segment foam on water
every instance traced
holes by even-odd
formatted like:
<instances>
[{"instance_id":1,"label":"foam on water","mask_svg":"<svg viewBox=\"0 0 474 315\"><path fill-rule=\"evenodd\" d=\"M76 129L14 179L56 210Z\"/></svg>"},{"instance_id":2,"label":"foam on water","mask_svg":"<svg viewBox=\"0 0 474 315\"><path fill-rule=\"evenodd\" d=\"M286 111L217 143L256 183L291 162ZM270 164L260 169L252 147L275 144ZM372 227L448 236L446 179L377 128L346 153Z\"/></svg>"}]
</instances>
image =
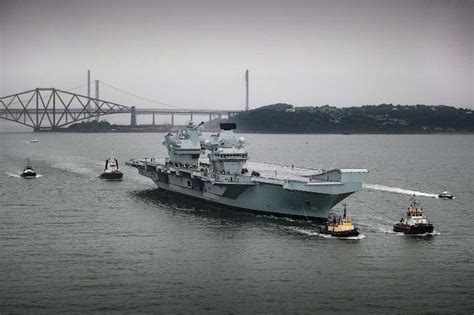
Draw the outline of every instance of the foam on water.
<instances>
[{"instance_id":1,"label":"foam on water","mask_svg":"<svg viewBox=\"0 0 474 315\"><path fill-rule=\"evenodd\" d=\"M301 221L304 219L296 220L298 219L293 219L289 217L280 216L276 216L271 214L255 214L255 217L260 218L264 218L268 219L284 221L291 222Z\"/></svg>"},{"instance_id":2,"label":"foam on water","mask_svg":"<svg viewBox=\"0 0 474 315\"><path fill-rule=\"evenodd\" d=\"M20 171L18 171L18 174L16 174L6 171L8 172L4 172L10 177L19 178L21 178L21 175L18 175L22 172ZM36 178L40 178L44 176L40 174L38 174L37 173Z\"/></svg>"},{"instance_id":3,"label":"foam on water","mask_svg":"<svg viewBox=\"0 0 474 315\"><path fill-rule=\"evenodd\" d=\"M21 176L19 175L21 172L22 171L18 171L18 174L16 174L9 172L4 172L10 177L21 178Z\"/></svg>"},{"instance_id":4,"label":"foam on water","mask_svg":"<svg viewBox=\"0 0 474 315\"><path fill-rule=\"evenodd\" d=\"M376 184L368 184L364 183L363 186L364 189L369 189L373 190L390 192L395 193L408 195L412 195L415 194L416 196L420 196L434 198L438 198L437 194L426 193L417 191L404 189L402 188L392 187Z\"/></svg>"},{"instance_id":5,"label":"foam on water","mask_svg":"<svg viewBox=\"0 0 474 315\"><path fill-rule=\"evenodd\" d=\"M413 237L426 237L438 235L441 235L441 233L435 230L431 233L417 234L412 235L408 235L403 233L398 232L394 233L400 236Z\"/></svg>"},{"instance_id":6,"label":"foam on water","mask_svg":"<svg viewBox=\"0 0 474 315\"><path fill-rule=\"evenodd\" d=\"M360 240L366 237L365 236L364 234L359 234L358 236L346 237L334 237L330 235L326 234L320 233L316 230L312 230L293 227L290 227L289 229L296 232L309 236L317 236L325 238L339 239L350 240Z\"/></svg>"},{"instance_id":7,"label":"foam on water","mask_svg":"<svg viewBox=\"0 0 474 315\"><path fill-rule=\"evenodd\" d=\"M74 173L84 175L89 175L98 176L99 172L99 170L95 171L93 169L85 167L82 165L73 161L61 161L53 165L57 168L68 171Z\"/></svg>"},{"instance_id":8,"label":"foam on water","mask_svg":"<svg viewBox=\"0 0 474 315\"><path fill-rule=\"evenodd\" d=\"M379 226L377 229L377 231L384 233L391 234L402 234L403 236L403 233L401 233L393 231L393 226Z\"/></svg>"}]
</instances>

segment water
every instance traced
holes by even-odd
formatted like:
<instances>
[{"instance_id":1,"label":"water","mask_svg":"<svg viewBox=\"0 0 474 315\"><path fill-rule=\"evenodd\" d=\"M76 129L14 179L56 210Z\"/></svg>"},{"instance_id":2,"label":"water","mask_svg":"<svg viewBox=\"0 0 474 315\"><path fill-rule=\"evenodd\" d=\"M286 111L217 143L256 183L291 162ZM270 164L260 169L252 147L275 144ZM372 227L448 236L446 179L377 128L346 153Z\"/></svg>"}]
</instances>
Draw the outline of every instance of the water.
<instances>
[{"instance_id":1,"label":"water","mask_svg":"<svg viewBox=\"0 0 474 315\"><path fill-rule=\"evenodd\" d=\"M332 167L366 168L370 170L365 189L347 199L349 212L364 234L357 239L345 240L324 237L318 234L318 226L304 221L235 212L155 190L154 184L123 164L129 158L163 156L162 134L35 134L41 143L29 143L32 133L0 133L0 312L146 312L307 313L336 311L381 313L456 312L473 313L474 307L473 220L474 136L467 135L245 135L252 161L328 169ZM391 227L403 214L414 190L435 227L435 235L430 237L409 237L391 232ZM112 146L125 174L123 182L104 182L97 178ZM41 177L30 181L18 177L28 156ZM445 188L457 196L452 202L433 197Z\"/></svg>"}]
</instances>

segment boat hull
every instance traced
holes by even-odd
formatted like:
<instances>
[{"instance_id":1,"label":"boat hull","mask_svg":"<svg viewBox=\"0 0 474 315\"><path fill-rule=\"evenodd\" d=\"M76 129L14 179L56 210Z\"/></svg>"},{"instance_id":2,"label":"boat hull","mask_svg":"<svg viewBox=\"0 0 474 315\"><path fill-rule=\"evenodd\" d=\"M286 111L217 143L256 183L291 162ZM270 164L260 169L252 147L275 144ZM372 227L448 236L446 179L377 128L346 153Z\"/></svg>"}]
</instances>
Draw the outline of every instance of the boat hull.
<instances>
[{"instance_id":1,"label":"boat hull","mask_svg":"<svg viewBox=\"0 0 474 315\"><path fill-rule=\"evenodd\" d=\"M431 233L433 232L434 228L432 224L418 224L410 226L403 225L398 223L394 225L393 230L396 232L401 232L408 235L415 235Z\"/></svg>"},{"instance_id":2,"label":"boat hull","mask_svg":"<svg viewBox=\"0 0 474 315\"><path fill-rule=\"evenodd\" d=\"M441 199L454 199L454 196L450 195L438 195L438 198Z\"/></svg>"},{"instance_id":3,"label":"boat hull","mask_svg":"<svg viewBox=\"0 0 474 315\"><path fill-rule=\"evenodd\" d=\"M282 184L274 184L262 182L249 182L245 183L239 182L213 182L199 178L188 176L184 174L179 175L158 170L146 170L143 168L139 169L139 173L150 178L154 181L158 188L180 194L214 203L220 205L249 212L255 212L279 216L303 218L310 220L325 222L332 207L356 191L350 191L344 190L342 186L338 185L337 187L343 189L340 193L331 192L327 193L318 193L306 191L300 191L292 189L285 189Z\"/></svg>"},{"instance_id":4,"label":"boat hull","mask_svg":"<svg viewBox=\"0 0 474 315\"><path fill-rule=\"evenodd\" d=\"M98 177L105 180L113 181L117 181L122 180L123 176L123 173L119 172L107 173L104 172Z\"/></svg>"},{"instance_id":5,"label":"boat hull","mask_svg":"<svg viewBox=\"0 0 474 315\"><path fill-rule=\"evenodd\" d=\"M360 234L357 228L353 229L354 230L336 232L330 231L328 231L326 227L322 227L320 230L320 233L323 234L330 235L334 237L352 237L357 236Z\"/></svg>"},{"instance_id":6,"label":"boat hull","mask_svg":"<svg viewBox=\"0 0 474 315\"><path fill-rule=\"evenodd\" d=\"M34 173L27 173L29 174L22 173L20 176L26 179L31 179L36 178L36 175L38 174Z\"/></svg>"}]
</instances>

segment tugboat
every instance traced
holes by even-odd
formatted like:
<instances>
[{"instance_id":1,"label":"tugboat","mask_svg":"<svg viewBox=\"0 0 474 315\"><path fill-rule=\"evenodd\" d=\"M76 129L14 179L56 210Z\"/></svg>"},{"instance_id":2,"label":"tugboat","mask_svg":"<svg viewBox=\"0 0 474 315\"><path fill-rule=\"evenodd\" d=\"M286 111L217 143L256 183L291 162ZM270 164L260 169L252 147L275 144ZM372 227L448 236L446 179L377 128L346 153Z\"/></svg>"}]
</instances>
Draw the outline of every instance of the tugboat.
<instances>
[{"instance_id":1,"label":"tugboat","mask_svg":"<svg viewBox=\"0 0 474 315\"><path fill-rule=\"evenodd\" d=\"M24 178L35 178L37 174L36 173L33 169L30 164L30 160L28 157L27 162L27 164L24 169L20 176Z\"/></svg>"},{"instance_id":2,"label":"tugboat","mask_svg":"<svg viewBox=\"0 0 474 315\"><path fill-rule=\"evenodd\" d=\"M347 204L343 204L344 208L343 216L336 217L334 216L332 220L328 220L328 223L324 226L320 228L320 234L326 234L330 235L334 237L349 237L358 236L359 232L357 228L352 224L352 220L347 217Z\"/></svg>"},{"instance_id":3,"label":"tugboat","mask_svg":"<svg viewBox=\"0 0 474 315\"><path fill-rule=\"evenodd\" d=\"M438 196L438 198L443 199L454 199L454 195L449 193L447 192L449 191L445 191L441 192Z\"/></svg>"},{"instance_id":4,"label":"tugboat","mask_svg":"<svg viewBox=\"0 0 474 315\"><path fill-rule=\"evenodd\" d=\"M417 235L421 234L432 233L434 228L427 218L424 214L422 207L420 210L417 206L417 203L415 199L415 195L413 195L411 199L411 204L408 209L406 218L401 218L400 222L395 224L393 228L394 232L402 232L407 235Z\"/></svg>"},{"instance_id":5,"label":"tugboat","mask_svg":"<svg viewBox=\"0 0 474 315\"><path fill-rule=\"evenodd\" d=\"M113 150L111 150L110 157L110 158L105 161L105 167L104 172L98 177L105 180L122 180L123 174L119 169L118 163L117 159L114 158Z\"/></svg>"},{"instance_id":6,"label":"tugboat","mask_svg":"<svg viewBox=\"0 0 474 315\"><path fill-rule=\"evenodd\" d=\"M30 143L39 143L39 140L35 138L33 139L32 140L31 138Z\"/></svg>"}]
</instances>

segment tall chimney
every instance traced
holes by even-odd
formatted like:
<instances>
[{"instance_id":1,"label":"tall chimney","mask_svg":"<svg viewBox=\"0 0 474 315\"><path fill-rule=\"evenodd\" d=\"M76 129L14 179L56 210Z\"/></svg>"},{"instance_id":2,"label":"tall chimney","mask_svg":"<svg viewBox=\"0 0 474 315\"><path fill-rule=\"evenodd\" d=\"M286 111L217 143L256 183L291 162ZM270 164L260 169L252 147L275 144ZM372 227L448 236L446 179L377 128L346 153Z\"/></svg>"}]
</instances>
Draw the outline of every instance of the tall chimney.
<instances>
[{"instance_id":1,"label":"tall chimney","mask_svg":"<svg viewBox=\"0 0 474 315\"><path fill-rule=\"evenodd\" d=\"M245 73L246 89L246 105L245 110L248 111L249 109L249 73L248 68Z\"/></svg>"}]
</instances>

